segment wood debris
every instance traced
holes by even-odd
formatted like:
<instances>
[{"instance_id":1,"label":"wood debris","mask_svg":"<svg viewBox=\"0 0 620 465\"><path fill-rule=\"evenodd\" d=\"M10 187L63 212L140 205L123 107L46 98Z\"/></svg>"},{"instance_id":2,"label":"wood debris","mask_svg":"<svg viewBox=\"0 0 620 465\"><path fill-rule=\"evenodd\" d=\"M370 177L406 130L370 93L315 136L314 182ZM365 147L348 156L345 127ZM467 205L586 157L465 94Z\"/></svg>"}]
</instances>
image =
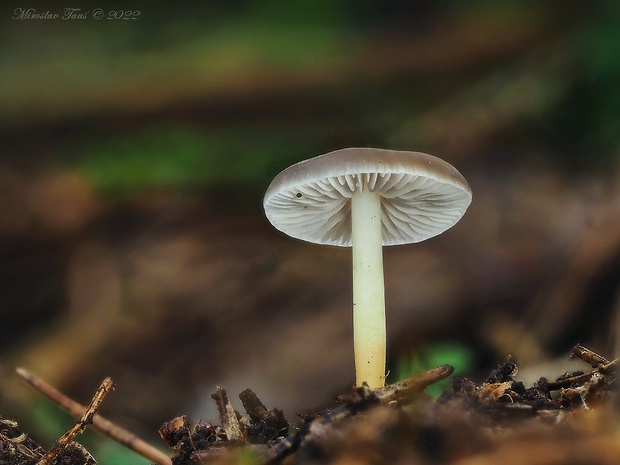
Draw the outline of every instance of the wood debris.
<instances>
[{"instance_id":1,"label":"wood debris","mask_svg":"<svg viewBox=\"0 0 620 465\"><path fill-rule=\"evenodd\" d=\"M480 385L467 378L454 378L452 387L435 402L420 394L425 387L450 375L453 369L446 365L417 375L404 381L373 390L364 385L338 398L339 403L334 407L311 415L304 415L300 425L290 424L278 409L267 409L252 391L246 390L240 395L247 415L242 415L234 410L224 390L220 388L212 395L219 408L221 426L202 423L192 426L185 417L176 418L162 427L160 433L175 455L172 459L173 465L215 464L228 465L244 463L239 454L250 454L252 465L301 465L399 463L435 464L440 457L442 463L459 463L462 457L470 457L475 464L475 457L497 457L488 451L504 447L504 442L511 434L526 442L543 434L553 441L590 441L589 433L584 432L582 420L569 422L567 413L585 414L608 401L615 375L617 360L611 361L578 344L571 354L593 367L590 371L567 373L554 381L541 378L529 388L516 378L518 368L516 362L509 360L493 369Z\"/></svg>"},{"instance_id":2,"label":"wood debris","mask_svg":"<svg viewBox=\"0 0 620 465\"><path fill-rule=\"evenodd\" d=\"M66 396L37 375L23 368L17 368L16 372L21 378L42 394L70 413L74 417L81 420L58 442L62 441L70 443L75 435L83 431L86 425L91 425L96 430L159 465L170 465L170 458L165 454L136 436L132 433L108 420L97 413L100 405L107 394L114 386L110 378L105 379L95 394L89 406L86 407ZM48 465L45 461L37 465ZM48 455L53 453L53 448ZM0 465L6 465L1 461Z\"/></svg>"},{"instance_id":3,"label":"wood debris","mask_svg":"<svg viewBox=\"0 0 620 465\"><path fill-rule=\"evenodd\" d=\"M505 416L514 413L535 415L541 413L550 416L557 416L573 409L589 410L591 405L605 401L609 397L611 384L615 381L616 367L619 359L610 361L579 344L573 348L571 357L576 357L591 365L593 369L587 372L566 373L554 381L541 377L533 386L526 388L522 382L514 379L517 372L517 364L510 360L494 369L484 383L480 387L468 378L454 378L452 390L445 392L439 402L445 402L458 398L465 400L475 408L493 415Z\"/></svg>"},{"instance_id":4,"label":"wood debris","mask_svg":"<svg viewBox=\"0 0 620 465\"><path fill-rule=\"evenodd\" d=\"M173 465L184 465L210 463L217 458L221 458L223 453L242 445L244 450L255 455L257 463L274 465L299 452L313 454L328 442L335 428L361 413L366 412L377 406L395 406L421 392L428 386L449 376L453 370L451 366L445 365L411 377L409 379L372 391L365 385L355 389L349 394L338 397L339 405L331 409L312 415L303 416L303 425L295 427L288 422L279 409L268 410L250 389L243 391L240 396L248 417L241 415L233 409L224 390L218 387L212 396L218 406L222 427L203 422L191 427L185 416L178 417L164 424L160 429L160 434L164 440L176 454L172 460Z\"/></svg>"}]
</instances>

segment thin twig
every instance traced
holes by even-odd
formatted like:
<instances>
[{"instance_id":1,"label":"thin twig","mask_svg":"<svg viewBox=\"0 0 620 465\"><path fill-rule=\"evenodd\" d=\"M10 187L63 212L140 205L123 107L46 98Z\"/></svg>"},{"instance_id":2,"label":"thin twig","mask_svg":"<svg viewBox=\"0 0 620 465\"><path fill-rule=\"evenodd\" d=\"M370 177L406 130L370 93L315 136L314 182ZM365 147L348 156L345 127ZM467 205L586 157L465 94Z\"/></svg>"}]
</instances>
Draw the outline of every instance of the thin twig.
<instances>
[{"instance_id":1,"label":"thin twig","mask_svg":"<svg viewBox=\"0 0 620 465\"><path fill-rule=\"evenodd\" d=\"M107 394L110 391L114 388L114 384L111 378L104 378L104 380L95 394L86 410L79 421L68 431L59 438L52 447L37 463L37 465L50 465L56 457L72 443L77 435L82 433L86 429L87 425L92 423L93 418Z\"/></svg>"},{"instance_id":2,"label":"thin twig","mask_svg":"<svg viewBox=\"0 0 620 465\"><path fill-rule=\"evenodd\" d=\"M606 374L615 369L620 362L620 357L600 366L589 372L578 375L560 379L548 384L548 389L551 391L569 387L575 384L581 384L591 379L595 373L599 373Z\"/></svg>"},{"instance_id":3,"label":"thin twig","mask_svg":"<svg viewBox=\"0 0 620 465\"><path fill-rule=\"evenodd\" d=\"M160 465L171 465L171 458L163 452L144 441L129 431L104 418L99 414L95 414L92 418L92 425L94 429L114 440L120 443L142 456ZM87 410L86 407L66 396L52 386L41 378L27 370L22 368L17 368L15 372L38 391L64 409L77 419L82 418Z\"/></svg>"}]
</instances>

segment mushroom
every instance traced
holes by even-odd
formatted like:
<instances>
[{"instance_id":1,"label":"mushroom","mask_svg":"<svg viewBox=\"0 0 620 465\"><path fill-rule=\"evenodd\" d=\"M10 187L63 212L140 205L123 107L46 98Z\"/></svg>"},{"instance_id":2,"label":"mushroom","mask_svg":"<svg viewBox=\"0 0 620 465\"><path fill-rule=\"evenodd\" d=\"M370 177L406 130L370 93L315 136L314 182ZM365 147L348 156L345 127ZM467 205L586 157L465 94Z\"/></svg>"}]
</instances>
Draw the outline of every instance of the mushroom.
<instances>
[{"instance_id":1,"label":"mushroom","mask_svg":"<svg viewBox=\"0 0 620 465\"><path fill-rule=\"evenodd\" d=\"M382 246L416 243L440 234L454 225L462 217L472 200L471 190L467 182L453 166L438 158L424 153L367 148L347 148L328 153L294 164L277 175L267 189L264 199L264 207L267 218L275 228L294 238L315 243L346 247L352 247L353 275L354 351L355 355L356 385L361 386L365 381L372 390L385 385L386 329Z\"/></svg>"}]
</instances>

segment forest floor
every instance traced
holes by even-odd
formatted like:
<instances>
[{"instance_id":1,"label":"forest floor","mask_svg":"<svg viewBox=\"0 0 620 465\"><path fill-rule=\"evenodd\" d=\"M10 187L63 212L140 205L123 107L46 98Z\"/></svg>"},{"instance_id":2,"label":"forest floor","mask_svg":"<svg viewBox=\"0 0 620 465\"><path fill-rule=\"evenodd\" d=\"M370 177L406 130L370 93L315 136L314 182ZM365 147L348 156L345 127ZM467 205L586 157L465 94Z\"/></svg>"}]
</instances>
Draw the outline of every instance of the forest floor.
<instances>
[{"instance_id":1,"label":"forest floor","mask_svg":"<svg viewBox=\"0 0 620 465\"><path fill-rule=\"evenodd\" d=\"M564 374L553 381L543 377L527 388L517 377L519 367L511 359L493 369L480 385L468 378L453 378L451 387L436 400L423 393L426 387L451 375L454 369L446 364L376 390L370 390L365 384L339 397L336 405L322 411L300 415L297 422L289 422L280 409L268 409L251 389L246 389L239 395L245 411L245 416L234 409L225 390L220 387L211 395L218 408L221 425L200 422L192 426L184 415L165 422L158 432L171 451L167 454L143 448L141 440L97 415L97 409L114 385L108 377L94 396L88 408L73 405L43 381L25 370L18 373L45 395L54 398L78 418L77 424L46 451L20 430L16 422L0 418L0 465L82 465L93 465L97 460L76 441L78 435L89 425L162 465L222 464L226 465L403 464L409 463L424 464L484 465L488 464L571 465L594 463L601 465L617 464L620 456L620 426L614 413L618 408L614 385L618 360L609 360L579 344L573 348L571 357L579 359L591 369Z\"/></svg>"}]
</instances>

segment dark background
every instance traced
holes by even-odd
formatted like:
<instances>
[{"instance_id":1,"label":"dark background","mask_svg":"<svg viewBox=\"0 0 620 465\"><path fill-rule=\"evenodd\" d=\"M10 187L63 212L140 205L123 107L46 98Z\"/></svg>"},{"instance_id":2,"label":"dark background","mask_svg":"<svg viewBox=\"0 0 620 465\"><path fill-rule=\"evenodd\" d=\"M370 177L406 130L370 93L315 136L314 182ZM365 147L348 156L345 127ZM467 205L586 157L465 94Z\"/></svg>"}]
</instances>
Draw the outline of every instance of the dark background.
<instances>
[{"instance_id":1,"label":"dark background","mask_svg":"<svg viewBox=\"0 0 620 465\"><path fill-rule=\"evenodd\" d=\"M288 414L325 405L353 383L350 250L299 243L270 228L262 213L262 196L273 176L294 162L346 146L370 146L428 152L454 164L471 184L475 200L461 222L443 235L420 244L385 249L390 381L412 363L463 363L462 373L474 378L512 355L519 361L523 380L569 369L567 354L578 341L610 358L617 354L620 260L620 8L613 2L491 0L421 2L327 1L236 1L187 5L169 2L52 4L16 2L0 10L0 415L18 420L42 443L50 443L72 423L13 375L14 366L29 368L85 404L105 375L114 377L118 388L105 402L101 413L158 444L157 426L177 415L188 414L192 420L218 420L209 394L220 384L232 398L248 386L270 407L281 407ZM123 462L106 442L94 446L102 463ZM19 8L60 15L58 19L19 19ZM86 19L62 19L66 7L80 8ZM96 7L104 10L102 20L92 18ZM130 12L125 19L113 19L117 11Z\"/></svg>"}]
</instances>

